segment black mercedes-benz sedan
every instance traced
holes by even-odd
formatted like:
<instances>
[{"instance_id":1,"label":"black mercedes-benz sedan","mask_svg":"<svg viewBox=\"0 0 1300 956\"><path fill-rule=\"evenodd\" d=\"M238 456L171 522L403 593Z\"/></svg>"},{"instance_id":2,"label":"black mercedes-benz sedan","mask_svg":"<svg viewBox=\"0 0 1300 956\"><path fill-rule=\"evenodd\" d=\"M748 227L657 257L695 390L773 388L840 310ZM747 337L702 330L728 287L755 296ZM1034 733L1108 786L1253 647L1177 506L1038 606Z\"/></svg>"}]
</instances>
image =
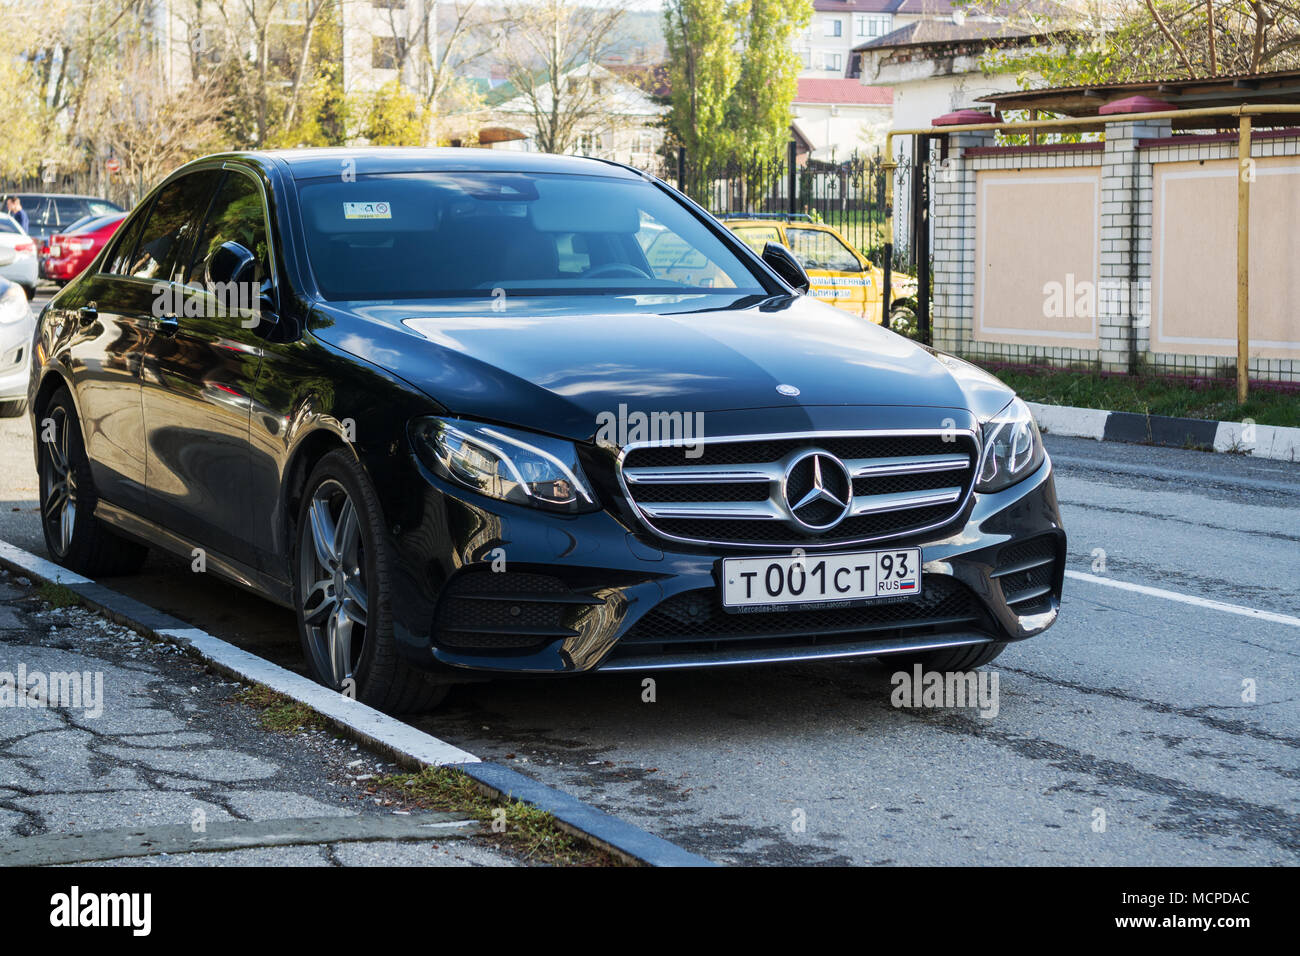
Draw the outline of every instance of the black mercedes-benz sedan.
<instances>
[{"instance_id":1,"label":"black mercedes-benz sedan","mask_svg":"<svg viewBox=\"0 0 1300 956\"><path fill-rule=\"evenodd\" d=\"M1065 543L1050 465L1029 409L997 380L961 361L802 295L808 280L789 251L772 244L759 257L688 199L656 179L607 161L485 150L352 149L216 155L178 169L139 203L95 262L45 307L36 332L29 396L46 544L57 562L89 576L131 573L154 546L294 609L310 670L319 681L390 711L432 706L451 683L494 673L545 675L882 656L936 670L969 670L1052 625L1059 610Z\"/></svg>"}]
</instances>

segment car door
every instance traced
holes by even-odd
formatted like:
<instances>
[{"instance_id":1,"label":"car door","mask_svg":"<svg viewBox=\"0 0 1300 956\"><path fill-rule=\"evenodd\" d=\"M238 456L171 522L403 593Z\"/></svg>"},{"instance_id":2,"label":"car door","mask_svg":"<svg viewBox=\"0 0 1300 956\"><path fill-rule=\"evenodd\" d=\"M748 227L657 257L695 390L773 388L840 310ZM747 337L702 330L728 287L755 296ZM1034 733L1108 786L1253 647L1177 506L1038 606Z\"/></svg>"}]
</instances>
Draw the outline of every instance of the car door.
<instances>
[{"instance_id":1,"label":"car door","mask_svg":"<svg viewBox=\"0 0 1300 956\"><path fill-rule=\"evenodd\" d=\"M196 196L189 207L196 236L168 286L170 298L153 327L142 368L142 400L146 438L146 471L151 517L188 541L245 564L253 564L253 551L245 524L249 490L249 425L252 394L262 354L262 341L248 310L257 303L257 289L237 290L233 297L215 286L207 271L213 254L226 242L238 242L258 255L260 276L270 274L264 201L258 181L234 169L212 171L212 201Z\"/></svg>"},{"instance_id":2,"label":"car door","mask_svg":"<svg viewBox=\"0 0 1300 956\"><path fill-rule=\"evenodd\" d=\"M152 204L146 201L123 225L96 272L83 277L57 300L57 308L69 333L68 366L94 483L100 498L139 514L145 509L145 454L139 378L144 344L150 332L149 318L154 297L151 280L133 275L137 260L135 252Z\"/></svg>"}]
</instances>

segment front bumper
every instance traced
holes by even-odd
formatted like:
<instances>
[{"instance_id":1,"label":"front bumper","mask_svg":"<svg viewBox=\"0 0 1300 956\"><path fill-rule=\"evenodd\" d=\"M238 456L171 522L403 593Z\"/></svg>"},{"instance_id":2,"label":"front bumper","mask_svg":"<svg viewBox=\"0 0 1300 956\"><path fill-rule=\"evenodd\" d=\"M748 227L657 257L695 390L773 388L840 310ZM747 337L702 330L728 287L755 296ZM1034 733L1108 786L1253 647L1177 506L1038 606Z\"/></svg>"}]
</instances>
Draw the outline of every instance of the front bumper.
<instances>
[{"instance_id":1,"label":"front bumper","mask_svg":"<svg viewBox=\"0 0 1300 956\"><path fill-rule=\"evenodd\" d=\"M1066 547L1049 459L1034 474L1001 493L972 496L959 516L945 528L885 544L823 549L828 552L920 546L923 559L923 589L920 597L841 608L726 614L717 597L721 558L755 554L719 547L677 545L629 526L607 512L561 517L468 494L441 481L417 463L418 478L406 499L409 524L392 536L398 555L393 601L395 631L402 654L417 666L467 678L474 673L563 674L593 670L640 670L865 656L1024 639L1045 631L1058 615Z\"/></svg>"}]
</instances>

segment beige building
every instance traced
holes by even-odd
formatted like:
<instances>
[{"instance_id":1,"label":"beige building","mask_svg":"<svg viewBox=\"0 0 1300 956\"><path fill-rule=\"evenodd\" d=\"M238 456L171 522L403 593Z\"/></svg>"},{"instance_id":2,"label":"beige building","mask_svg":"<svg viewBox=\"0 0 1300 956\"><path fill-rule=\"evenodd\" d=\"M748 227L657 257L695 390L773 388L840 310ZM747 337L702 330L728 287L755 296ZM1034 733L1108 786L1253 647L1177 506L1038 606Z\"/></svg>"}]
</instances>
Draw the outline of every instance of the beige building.
<instances>
[{"instance_id":1,"label":"beige building","mask_svg":"<svg viewBox=\"0 0 1300 956\"><path fill-rule=\"evenodd\" d=\"M810 148L810 156L813 160L827 162L843 161L855 153L864 154L872 153L883 145L884 137L890 126L893 109L892 90L886 87L867 87L850 78L800 78L793 106L793 123L798 135Z\"/></svg>"}]
</instances>

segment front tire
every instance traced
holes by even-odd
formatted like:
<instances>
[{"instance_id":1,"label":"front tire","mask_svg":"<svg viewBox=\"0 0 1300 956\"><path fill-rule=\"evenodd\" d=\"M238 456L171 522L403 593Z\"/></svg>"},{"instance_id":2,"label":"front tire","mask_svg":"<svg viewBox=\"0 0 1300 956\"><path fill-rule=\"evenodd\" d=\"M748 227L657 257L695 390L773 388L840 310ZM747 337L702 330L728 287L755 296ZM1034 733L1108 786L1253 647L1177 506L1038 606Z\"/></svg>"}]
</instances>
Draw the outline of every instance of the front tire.
<instances>
[{"instance_id":1,"label":"front tire","mask_svg":"<svg viewBox=\"0 0 1300 956\"><path fill-rule=\"evenodd\" d=\"M27 401L23 399L0 402L0 418L15 418L23 415L27 407Z\"/></svg>"},{"instance_id":2,"label":"front tire","mask_svg":"<svg viewBox=\"0 0 1300 956\"><path fill-rule=\"evenodd\" d=\"M299 509L294 562L294 602L304 654L313 677L320 683L385 711L396 713L431 709L445 697L448 688L408 665L399 655L393 629L390 593L391 548L387 540L380 505L368 477L350 453L341 449L325 454L309 476Z\"/></svg>"},{"instance_id":3,"label":"front tire","mask_svg":"<svg viewBox=\"0 0 1300 956\"><path fill-rule=\"evenodd\" d=\"M42 527L48 551L57 563L87 577L132 574L140 569L149 551L144 545L119 537L93 515L98 500L73 401L66 389L59 388L36 421L42 441L38 463L39 497Z\"/></svg>"}]
</instances>

